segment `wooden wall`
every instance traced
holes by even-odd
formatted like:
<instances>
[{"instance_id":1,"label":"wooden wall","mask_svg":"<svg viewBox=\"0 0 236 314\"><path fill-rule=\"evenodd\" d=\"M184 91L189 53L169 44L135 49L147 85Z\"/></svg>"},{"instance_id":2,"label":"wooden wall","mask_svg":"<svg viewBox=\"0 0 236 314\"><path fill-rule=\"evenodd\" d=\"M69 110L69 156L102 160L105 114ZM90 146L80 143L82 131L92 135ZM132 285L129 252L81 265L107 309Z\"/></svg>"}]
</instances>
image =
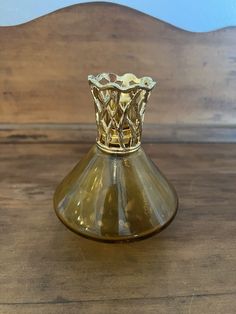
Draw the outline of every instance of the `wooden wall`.
<instances>
[{"instance_id":1,"label":"wooden wall","mask_svg":"<svg viewBox=\"0 0 236 314\"><path fill-rule=\"evenodd\" d=\"M0 125L5 128L13 124L63 124L94 124L94 108L87 82L87 75L110 71L118 73L132 72L139 76L148 75L159 81L159 85L153 91L146 113L146 124L162 126L164 130L169 128L184 127L198 129L201 134L201 128L224 127L232 128L236 123L236 28L230 28L208 33L193 33L184 31L131 9L117 5L101 3L93 3L68 7L25 24L18 26L0 28ZM202 132L203 141L206 133Z\"/></svg>"}]
</instances>

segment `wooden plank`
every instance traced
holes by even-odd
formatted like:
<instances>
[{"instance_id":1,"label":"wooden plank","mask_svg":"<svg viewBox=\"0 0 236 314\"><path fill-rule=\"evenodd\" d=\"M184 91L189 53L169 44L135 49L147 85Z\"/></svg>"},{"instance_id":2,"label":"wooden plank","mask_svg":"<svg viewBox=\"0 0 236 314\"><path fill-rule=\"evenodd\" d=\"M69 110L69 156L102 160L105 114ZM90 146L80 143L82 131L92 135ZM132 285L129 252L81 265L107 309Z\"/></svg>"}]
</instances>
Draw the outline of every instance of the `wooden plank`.
<instances>
[{"instance_id":1,"label":"wooden plank","mask_svg":"<svg viewBox=\"0 0 236 314\"><path fill-rule=\"evenodd\" d=\"M1 218L0 241L1 246L0 289L0 304L3 313L69 313L80 307L83 312L87 310L93 313L117 313L123 309L130 313L153 312L163 308L163 313L186 313L222 313L222 308L227 313L233 313L232 309L236 307L235 289L236 285L236 221L235 223L236 144L144 144L145 150L176 187L180 200L180 209L173 223L159 235L138 243L112 245L96 242L82 238L68 231L57 219L52 208L52 196L56 185L89 148L91 144L43 144L31 145L22 143L16 144L1 145L0 162L0 188L1 192L0 205Z\"/></svg>"},{"instance_id":2,"label":"wooden plank","mask_svg":"<svg viewBox=\"0 0 236 314\"><path fill-rule=\"evenodd\" d=\"M159 86L153 92L147 109L146 123L167 124L236 125L236 91L235 87L236 73L236 28L231 28L203 34L186 32L131 9L113 4L101 3L95 3L72 6L53 13L21 26L0 28L0 123L51 123L94 123L94 110L86 78L88 74L109 71L120 73L133 72L139 76L148 75L159 81Z\"/></svg>"},{"instance_id":3,"label":"wooden plank","mask_svg":"<svg viewBox=\"0 0 236 314\"><path fill-rule=\"evenodd\" d=\"M11 143L87 143L94 143L96 136L96 128L95 124L2 124L0 127L0 144ZM156 143L160 142L177 143L214 143L218 142L227 143L236 143L236 127L225 126L177 125L161 125L145 124L143 132L143 143Z\"/></svg>"},{"instance_id":4,"label":"wooden plank","mask_svg":"<svg viewBox=\"0 0 236 314\"><path fill-rule=\"evenodd\" d=\"M200 296L192 294L192 296L154 299L148 299L148 298L133 300L132 299L120 300L93 301L65 303L61 302L53 304L27 304L5 305L0 305L1 314L41 314L45 313L56 314L72 314L76 313L85 314L117 314L121 312L129 314L167 314L181 314L185 313L196 314L202 313L213 314L220 314L224 313L231 314L235 314L235 295L216 295Z\"/></svg>"}]
</instances>

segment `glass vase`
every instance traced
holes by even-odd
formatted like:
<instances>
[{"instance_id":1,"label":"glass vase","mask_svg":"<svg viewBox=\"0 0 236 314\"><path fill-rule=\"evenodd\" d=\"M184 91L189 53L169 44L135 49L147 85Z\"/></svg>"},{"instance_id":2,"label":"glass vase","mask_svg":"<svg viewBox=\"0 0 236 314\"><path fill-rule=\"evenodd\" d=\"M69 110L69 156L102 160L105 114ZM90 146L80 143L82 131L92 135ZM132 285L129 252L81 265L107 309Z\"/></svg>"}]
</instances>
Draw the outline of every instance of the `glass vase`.
<instances>
[{"instance_id":1,"label":"glass vase","mask_svg":"<svg viewBox=\"0 0 236 314\"><path fill-rule=\"evenodd\" d=\"M156 83L149 77L138 78L132 74L128 73L121 76L111 73L103 73L96 76L89 75L88 79L94 101L95 107L97 130L97 141L88 152L58 186L54 195L54 208L59 219L71 230L83 236L98 240L109 242L122 241L129 241L144 238L160 231L170 223L176 214L178 203L177 195L174 189L157 167L145 153L141 146L141 138L145 108L151 91Z\"/></svg>"}]
</instances>

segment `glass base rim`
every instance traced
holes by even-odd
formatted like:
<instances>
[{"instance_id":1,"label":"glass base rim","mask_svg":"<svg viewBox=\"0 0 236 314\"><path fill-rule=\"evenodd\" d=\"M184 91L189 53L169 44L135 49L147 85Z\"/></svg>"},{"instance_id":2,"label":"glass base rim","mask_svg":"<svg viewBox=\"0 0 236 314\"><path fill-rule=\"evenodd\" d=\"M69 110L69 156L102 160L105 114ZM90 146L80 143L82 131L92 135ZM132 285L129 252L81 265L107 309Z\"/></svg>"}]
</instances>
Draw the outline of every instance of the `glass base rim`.
<instances>
[{"instance_id":1,"label":"glass base rim","mask_svg":"<svg viewBox=\"0 0 236 314\"><path fill-rule=\"evenodd\" d=\"M109 243L123 243L139 241L153 236L159 233L169 226L174 219L177 213L179 208L179 204L178 197L176 199L176 206L174 211L173 212L171 217L162 225L158 225L158 228L155 228L139 235L133 236L135 235L116 237L112 238L112 237L108 238L104 237L97 237L94 235L80 231L80 230L75 229L68 224L59 214L55 208L54 209L55 213L58 218L63 224L65 227L77 235L81 236L84 238L98 242Z\"/></svg>"}]
</instances>

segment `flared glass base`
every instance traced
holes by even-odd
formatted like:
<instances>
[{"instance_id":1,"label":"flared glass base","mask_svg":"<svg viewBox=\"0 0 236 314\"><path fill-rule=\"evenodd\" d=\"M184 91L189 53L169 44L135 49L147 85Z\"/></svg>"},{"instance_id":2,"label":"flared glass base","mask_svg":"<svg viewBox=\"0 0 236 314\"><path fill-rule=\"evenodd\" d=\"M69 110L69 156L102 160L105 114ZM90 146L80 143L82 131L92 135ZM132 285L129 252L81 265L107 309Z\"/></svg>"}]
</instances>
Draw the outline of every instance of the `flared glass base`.
<instances>
[{"instance_id":1,"label":"flared glass base","mask_svg":"<svg viewBox=\"0 0 236 314\"><path fill-rule=\"evenodd\" d=\"M95 145L94 145L84 157L66 177L56 189L54 197L54 207L58 217L67 227L78 234L98 240L109 242L122 241L130 241L146 237L160 231L169 224L176 214L178 203L177 196L173 188L168 182L161 172L147 156L142 148L129 154L122 155L105 153Z\"/></svg>"}]
</instances>

